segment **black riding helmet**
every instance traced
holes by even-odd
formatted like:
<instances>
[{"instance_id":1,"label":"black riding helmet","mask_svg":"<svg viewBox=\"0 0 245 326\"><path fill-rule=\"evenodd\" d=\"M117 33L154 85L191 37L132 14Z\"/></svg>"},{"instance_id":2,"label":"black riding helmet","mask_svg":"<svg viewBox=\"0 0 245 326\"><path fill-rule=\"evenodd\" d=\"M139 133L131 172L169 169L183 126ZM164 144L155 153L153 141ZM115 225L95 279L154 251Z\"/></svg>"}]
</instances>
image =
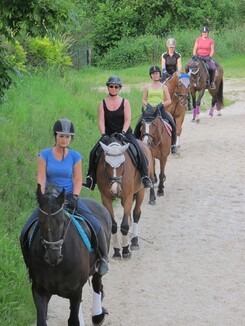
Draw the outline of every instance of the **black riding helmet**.
<instances>
[{"instance_id":1,"label":"black riding helmet","mask_svg":"<svg viewBox=\"0 0 245 326\"><path fill-rule=\"evenodd\" d=\"M107 81L106 84L106 86L109 86L111 84L118 85L121 89L122 85L122 80L117 76L110 76Z\"/></svg>"},{"instance_id":2,"label":"black riding helmet","mask_svg":"<svg viewBox=\"0 0 245 326\"><path fill-rule=\"evenodd\" d=\"M53 127L53 129L54 135L58 134L62 134L74 136L75 132L73 123L69 120L65 118L64 119L60 119L56 121Z\"/></svg>"},{"instance_id":3,"label":"black riding helmet","mask_svg":"<svg viewBox=\"0 0 245 326\"><path fill-rule=\"evenodd\" d=\"M209 33L209 30L207 26L203 26L201 30L201 32L205 32Z\"/></svg>"},{"instance_id":4,"label":"black riding helmet","mask_svg":"<svg viewBox=\"0 0 245 326\"><path fill-rule=\"evenodd\" d=\"M155 72L159 72L161 77L161 70L159 66L151 66L149 70L149 74L151 77L151 74Z\"/></svg>"}]
</instances>

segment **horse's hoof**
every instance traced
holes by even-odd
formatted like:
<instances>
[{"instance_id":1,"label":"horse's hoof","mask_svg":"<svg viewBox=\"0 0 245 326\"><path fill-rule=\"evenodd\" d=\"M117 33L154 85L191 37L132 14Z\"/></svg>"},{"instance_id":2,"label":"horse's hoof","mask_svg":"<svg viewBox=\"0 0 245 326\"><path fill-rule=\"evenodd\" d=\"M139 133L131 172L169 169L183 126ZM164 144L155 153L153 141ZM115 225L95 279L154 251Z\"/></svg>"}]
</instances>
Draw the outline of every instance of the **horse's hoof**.
<instances>
[{"instance_id":1,"label":"horse's hoof","mask_svg":"<svg viewBox=\"0 0 245 326\"><path fill-rule=\"evenodd\" d=\"M108 311L103 307L102 308L102 313L99 315L92 316L92 324L95 326L101 326L103 324L105 317L105 315L108 315Z\"/></svg>"},{"instance_id":2,"label":"horse's hoof","mask_svg":"<svg viewBox=\"0 0 245 326\"><path fill-rule=\"evenodd\" d=\"M134 251L136 251L140 249L140 247L138 243L138 239L139 238L135 237L133 239L132 237L130 249Z\"/></svg>"},{"instance_id":3,"label":"horse's hoof","mask_svg":"<svg viewBox=\"0 0 245 326\"><path fill-rule=\"evenodd\" d=\"M149 205L154 206L156 205L156 200L149 200Z\"/></svg>"},{"instance_id":4,"label":"horse's hoof","mask_svg":"<svg viewBox=\"0 0 245 326\"><path fill-rule=\"evenodd\" d=\"M161 196L164 196L164 191L159 191L158 189L157 194L159 197Z\"/></svg>"},{"instance_id":5,"label":"horse's hoof","mask_svg":"<svg viewBox=\"0 0 245 326\"><path fill-rule=\"evenodd\" d=\"M120 250L119 248L114 248L114 252L113 257L115 259L121 259L121 255Z\"/></svg>"},{"instance_id":6,"label":"horse's hoof","mask_svg":"<svg viewBox=\"0 0 245 326\"><path fill-rule=\"evenodd\" d=\"M122 255L124 260L130 260L132 256L132 252L128 252L128 253Z\"/></svg>"},{"instance_id":7,"label":"horse's hoof","mask_svg":"<svg viewBox=\"0 0 245 326\"><path fill-rule=\"evenodd\" d=\"M221 112L218 112L217 116L222 116Z\"/></svg>"}]
</instances>

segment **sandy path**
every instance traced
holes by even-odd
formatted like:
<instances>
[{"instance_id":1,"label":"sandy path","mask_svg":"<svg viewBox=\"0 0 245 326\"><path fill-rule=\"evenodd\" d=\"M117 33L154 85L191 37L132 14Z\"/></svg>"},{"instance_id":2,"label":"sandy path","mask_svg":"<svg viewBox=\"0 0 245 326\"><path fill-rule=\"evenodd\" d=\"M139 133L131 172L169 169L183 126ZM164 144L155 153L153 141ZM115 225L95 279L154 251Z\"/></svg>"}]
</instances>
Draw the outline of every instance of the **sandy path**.
<instances>
[{"instance_id":1,"label":"sandy path","mask_svg":"<svg viewBox=\"0 0 245 326\"><path fill-rule=\"evenodd\" d=\"M157 199L157 204L154 208L147 204L147 199L143 206L140 224L140 235L154 244L141 240L141 251L134 252L130 262L110 260L110 271L104 278L105 294L104 305L110 312L103 326L131 326L135 325L146 326L245 326L245 260L244 256L245 242L245 134L245 83L228 80L225 83L225 96L238 100L235 104L222 111L222 117L209 118L207 113L201 115L201 121L198 125L190 122L192 116L188 114L184 123L180 159L170 157L167 164L165 196ZM48 326L67 326L68 310L68 301L53 296L50 305ZM87 284L84 289L84 302L83 306L85 326L91 325L91 287ZM121 215L122 209L117 207L117 217Z\"/></svg>"}]
</instances>

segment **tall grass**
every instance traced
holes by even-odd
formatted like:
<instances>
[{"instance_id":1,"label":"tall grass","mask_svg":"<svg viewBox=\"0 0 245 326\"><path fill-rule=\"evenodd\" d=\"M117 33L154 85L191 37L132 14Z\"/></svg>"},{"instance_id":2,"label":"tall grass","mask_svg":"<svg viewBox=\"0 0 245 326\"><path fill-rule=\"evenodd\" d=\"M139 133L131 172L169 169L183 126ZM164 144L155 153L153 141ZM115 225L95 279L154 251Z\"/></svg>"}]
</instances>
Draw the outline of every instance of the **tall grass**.
<instances>
[{"instance_id":1,"label":"tall grass","mask_svg":"<svg viewBox=\"0 0 245 326\"><path fill-rule=\"evenodd\" d=\"M0 238L1 257L0 270L0 326L29 326L35 317L35 310L31 295L30 285L27 280L26 272L19 246L19 234L24 223L36 205L35 199L37 156L39 151L54 144L52 129L54 122L59 118L66 117L75 123L76 135L71 147L80 151L83 155L83 176L85 177L88 165L89 152L99 137L97 122L97 107L99 102L106 94L105 84L108 77L113 74L119 75L125 83L121 95L129 99L132 107L132 125L134 127L141 112L141 102L142 90L139 86L149 81L148 69L150 65L147 64L123 70L102 70L95 68L89 68L79 71L68 71L63 79L54 72L35 73L22 79L16 80L16 85L8 91L8 99L0 108L0 171L0 227L1 231ZM245 66L245 57L238 57L234 60L230 59L224 62L225 76L245 77L244 69L233 69L237 64ZM93 192L84 189L81 196L99 198L97 189Z\"/></svg>"}]
</instances>

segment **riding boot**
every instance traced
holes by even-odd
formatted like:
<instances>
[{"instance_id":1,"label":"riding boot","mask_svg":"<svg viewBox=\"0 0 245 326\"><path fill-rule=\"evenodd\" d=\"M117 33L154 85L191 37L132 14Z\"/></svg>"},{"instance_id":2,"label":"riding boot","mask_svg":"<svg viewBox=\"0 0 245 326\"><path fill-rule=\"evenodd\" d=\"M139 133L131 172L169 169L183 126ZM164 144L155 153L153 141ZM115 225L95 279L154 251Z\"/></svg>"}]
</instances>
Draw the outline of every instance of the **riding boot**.
<instances>
[{"instance_id":1,"label":"riding boot","mask_svg":"<svg viewBox=\"0 0 245 326\"><path fill-rule=\"evenodd\" d=\"M215 70L210 70L210 88L212 89L216 89L216 86L214 81L215 77Z\"/></svg>"},{"instance_id":2,"label":"riding boot","mask_svg":"<svg viewBox=\"0 0 245 326\"><path fill-rule=\"evenodd\" d=\"M106 240L105 235L102 229L101 228L97 234L98 242L98 249L101 257L99 261L98 269L98 273L102 276L107 273L108 269L108 245Z\"/></svg>"},{"instance_id":3,"label":"riding boot","mask_svg":"<svg viewBox=\"0 0 245 326\"><path fill-rule=\"evenodd\" d=\"M141 149L139 149L140 151L140 163L139 171L141 175L141 180L143 184L144 188L151 188L153 184L149 176L148 175L148 163L146 158L145 155Z\"/></svg>"}]
</instances>

